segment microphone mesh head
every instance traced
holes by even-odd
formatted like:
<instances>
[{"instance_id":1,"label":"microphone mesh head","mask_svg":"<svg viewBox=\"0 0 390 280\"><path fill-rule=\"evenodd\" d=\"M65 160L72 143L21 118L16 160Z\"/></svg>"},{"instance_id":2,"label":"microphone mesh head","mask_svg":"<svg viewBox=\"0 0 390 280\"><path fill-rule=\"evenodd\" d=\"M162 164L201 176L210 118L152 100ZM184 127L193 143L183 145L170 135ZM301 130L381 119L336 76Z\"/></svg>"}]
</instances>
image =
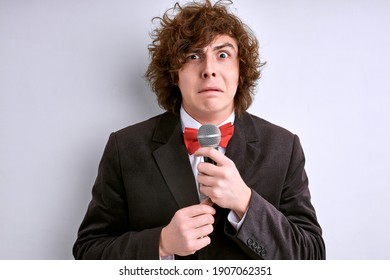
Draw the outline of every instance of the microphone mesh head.
<instances>
[{"instance_id":1,"label":"microphone mesh head","mask_svg":"<svg viewBox=\"0 0 390 280\"><path fill-rule=\"evenodd\" d=\"M221 139L221 134L219 129L216 125L212 124L204 124L199 128L197 136L198 140L199 143L201 147L218 147Z\"/></svg>"}]
</instances>

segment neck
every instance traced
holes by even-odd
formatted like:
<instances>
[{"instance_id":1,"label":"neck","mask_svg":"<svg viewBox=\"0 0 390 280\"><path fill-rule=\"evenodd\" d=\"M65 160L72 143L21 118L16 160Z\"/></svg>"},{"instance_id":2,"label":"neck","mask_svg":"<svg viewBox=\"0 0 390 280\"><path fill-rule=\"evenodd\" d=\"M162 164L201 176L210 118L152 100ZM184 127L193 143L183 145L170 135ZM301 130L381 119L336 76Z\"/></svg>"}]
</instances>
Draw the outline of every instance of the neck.
<instances>
[{"instance_id":1,"label":"neck","mask_svg":"<svg viewBox=\"0 0 390 280\"><path fill-rule=\"evenodd\" d=\"M209 114L211 115L205 114L200 114L196 115L189 112L183 108L189 116L198 122L202 125L207 124L213 124L218 126L230 117L234 111L234 110L227 112L229 113L219 114Z\"/></svg>"},{"instance_id":2,"label":"neck","mask_svg":"<svg viewBox=\"0 0 390 280\"><path fill-rule=\"evenodd\" d=\"M217 126L219 126L229 122L234 123L235 119L235 115L233 110L229 115L221 117L222 118L195 118L191 115L182 107L181 110L181 117L183 129L185 127L198 128L202 125L207 124L213 124Z\"/></svg>"}]
</instances>

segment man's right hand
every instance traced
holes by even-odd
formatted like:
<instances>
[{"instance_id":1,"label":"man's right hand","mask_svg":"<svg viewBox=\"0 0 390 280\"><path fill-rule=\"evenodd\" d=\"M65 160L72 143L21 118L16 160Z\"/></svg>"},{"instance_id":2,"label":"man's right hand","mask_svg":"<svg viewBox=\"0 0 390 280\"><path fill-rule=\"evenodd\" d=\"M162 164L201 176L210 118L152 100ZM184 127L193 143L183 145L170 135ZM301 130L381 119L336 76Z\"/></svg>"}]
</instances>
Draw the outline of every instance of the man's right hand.
<instances>
[{"instance_id":1,"label":"man's right hand","mask_svg":"<svg viewBox=\"0 0 390 280\"><path fill-rule=\"evenodd\" d=\"M213 230L213 228L215 209L211 207L212 203L207 202L196 205L194 205L181 209L177 211L169 224L161 230L159 249L160 257L166 257L172 255L186 256L192 254L210 244L211 240L208 236Z\"/></svg>"}]
</instances>

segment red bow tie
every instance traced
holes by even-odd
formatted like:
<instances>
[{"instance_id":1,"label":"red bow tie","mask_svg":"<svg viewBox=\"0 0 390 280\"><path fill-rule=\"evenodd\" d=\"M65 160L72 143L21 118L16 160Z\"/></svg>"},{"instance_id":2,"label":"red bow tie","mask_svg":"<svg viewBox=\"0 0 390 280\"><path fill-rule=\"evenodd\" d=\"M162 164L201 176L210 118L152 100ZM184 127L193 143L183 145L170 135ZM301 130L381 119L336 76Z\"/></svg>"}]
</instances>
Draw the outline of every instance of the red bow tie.
<instances>
[{"instance_id":1,"label":"red bow tie","mask_svg":"<svg viewBox=\"0 0 390 280\"><path fill-rule=\"evenodd\" d=\"M185 128L184 133L184 139L185 145L187 148L189 154L192 155L197 150L200 148L200 144L198 143L197 136L198 130L193 128ZM232 123L228 123L219 127L221 134L221 138L219 146L226 148L234 132L234 127Z\"/></svg>"}]
</instances>

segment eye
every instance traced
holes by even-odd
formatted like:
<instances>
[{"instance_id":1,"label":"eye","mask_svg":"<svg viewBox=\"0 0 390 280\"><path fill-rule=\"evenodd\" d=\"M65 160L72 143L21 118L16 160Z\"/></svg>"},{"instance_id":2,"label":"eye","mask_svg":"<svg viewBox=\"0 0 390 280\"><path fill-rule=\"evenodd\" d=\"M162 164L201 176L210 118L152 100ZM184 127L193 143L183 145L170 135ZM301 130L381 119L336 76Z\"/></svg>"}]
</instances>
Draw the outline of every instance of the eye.
<instances>
[{"instance_id":1,"label":"eye","mask_svg":"<svg viewBox=\"0 0 390 280\"><path fill-rule=\"evenodd\" d=\"M226 52L220 52L219 54L219 58L223 58L224 59L229 57L229 54Z\"/></svg>"},{"instance_id":2,"label":"eye","mask_svg":"<svg viewBox=\"0 0 390 280\"><path fill-rule=\"evenodd\" d=\"M187 60L195 60L200 59L200 55L196 54L191 54L187 56Z\"/></svg>"}]
</instances>

